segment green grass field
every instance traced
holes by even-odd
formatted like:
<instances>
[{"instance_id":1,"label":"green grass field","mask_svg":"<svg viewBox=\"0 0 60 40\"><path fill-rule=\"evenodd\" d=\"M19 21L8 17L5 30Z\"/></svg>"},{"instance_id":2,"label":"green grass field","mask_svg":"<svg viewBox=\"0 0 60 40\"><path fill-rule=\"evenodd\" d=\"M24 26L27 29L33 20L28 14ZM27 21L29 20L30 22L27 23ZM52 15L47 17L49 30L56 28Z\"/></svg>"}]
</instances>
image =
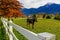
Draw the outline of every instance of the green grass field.
<instances>
[{"instance_id":1,"label":"green grass field","mask_svg":"<svg viewBox=\"0 0 60 40\"><path fill-rule=\"evenodd\" d=\"M2 22L0 17L0 40L9 40L8 35L6 33L5 27L4 29Z\"/></svg>"},{"instance_id":2,"label":"green grass field","mask_svg":"<svg viewBox=\"0 0 60 40\"><path fill-rule=\"evenodd\" d=\"M19 40L27 40L24 36L14 29L13 30L13 31L16 36Z\"/></svg>"},{"instance_id":3,"label":"green grass field","mask_svg":"<svg viewBox=\"0 0 60 40\"><path fill-rule=\"evenodd\" d=\"M35 25L33 26L35 26L33 30L31 24L30 27L27 27L26 23L26 19L24 19L16 18L15 20L14 18L14 23L19 25L35 33L48 32L56 35L56 40L60 40L60 20L48 19L38 19L38 22L35 22ZM18 35L18 34L17 33L17 35Z\"/></svg>"}]
</instances>

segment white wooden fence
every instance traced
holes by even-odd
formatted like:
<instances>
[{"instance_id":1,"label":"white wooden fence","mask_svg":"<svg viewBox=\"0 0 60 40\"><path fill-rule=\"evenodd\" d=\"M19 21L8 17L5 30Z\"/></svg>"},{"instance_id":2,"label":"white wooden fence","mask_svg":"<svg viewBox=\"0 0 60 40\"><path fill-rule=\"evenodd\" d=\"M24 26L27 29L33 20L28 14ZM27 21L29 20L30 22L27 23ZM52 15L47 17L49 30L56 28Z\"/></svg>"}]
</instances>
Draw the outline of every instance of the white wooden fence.
<instances>
[{"instance_id":1,"label":"white wooden fence","mask_svg":"<svg viewBox=\"0 0 60 40\"><path fill-rule=\"evenodd\" d=\"M1 18L1 19L6 30L6 35L7 33L10 39L11 40L19 40L15 35L13 32L13 28L14 28L20 33L25 36L28 40L55 40L55 37L57 37L53 34L49 33L46 32L37 34L30 31L26 29L25 29L22 27L15 24L10 20L11 21L7 21L7 19L3 18ZM9 27L8 25L9 23Z\"/></svg>"}]
</instances>

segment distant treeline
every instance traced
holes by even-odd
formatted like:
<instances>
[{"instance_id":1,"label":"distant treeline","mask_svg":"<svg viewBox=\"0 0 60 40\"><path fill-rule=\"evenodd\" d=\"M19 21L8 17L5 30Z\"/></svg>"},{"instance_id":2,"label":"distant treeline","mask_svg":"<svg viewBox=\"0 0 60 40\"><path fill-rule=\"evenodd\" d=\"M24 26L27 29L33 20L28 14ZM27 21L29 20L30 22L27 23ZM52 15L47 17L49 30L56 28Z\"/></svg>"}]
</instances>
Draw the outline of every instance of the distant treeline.
<instances>
[{"instance_id":1,"label":"distant treeline","mask_svg":"<svg viewBox=\"0 0 60 40\"><path fill-rule=\"evenodd\" d=\"M51 18L53 19L60 20L60 14L37 14L39 18L40 17L48 19L52 19Z\"/></svg>"}]
</instances>

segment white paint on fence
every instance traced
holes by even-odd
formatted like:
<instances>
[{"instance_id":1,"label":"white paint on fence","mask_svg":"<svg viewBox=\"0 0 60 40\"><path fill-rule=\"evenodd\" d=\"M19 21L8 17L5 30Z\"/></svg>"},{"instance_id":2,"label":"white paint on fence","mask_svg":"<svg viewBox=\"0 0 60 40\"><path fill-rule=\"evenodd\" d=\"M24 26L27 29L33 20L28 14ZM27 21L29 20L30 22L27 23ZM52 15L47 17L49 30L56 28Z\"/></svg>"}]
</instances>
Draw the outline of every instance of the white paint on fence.
<instances>
[{"instance_id":1,"label":"white paint on fence","mask_svg":"<svg viewBox=\"0 0 60 40\"><path fill-rule=\"evenodd\" d=\"M55 37L57 37L53 34L46 32L42 33L40 33L38 34L38 38L40 38L42 40L55 40Z\"/></svg>"},{"instance_id":2,"label":"white paint on fence","mask_svg":"<svg viewBox=\"0 0 60 40\"><path fill-rule=\"evenodd\" d=\"M8 23L14 27L12 28L14 28L20 33L25 36L28 40L38 40L37 36L38 35L26 29L22 28L22 27L17 25L13 23Z\"/></svg>"},{"instance_id":3,"label":"white paint on fence","mask_svg":"<svg viewBox=\"0 0 60 40\"><path fill-rule=\"evenodd\" d=\"M8 23L11 22L11 21L8 22L7 19L3 18L1 18L1 19L3 23L4 28L5 26L6 34L8 34L9 38L9 40L18 40L14 33L13 34L13 29L11 25L8 26Z\"/></svg>"},{"instance_id":4,"label":"white paint on fence","mask_svg":"<svg viewBox=\"0 0 60 40\"><path fill-rule=\"evenodd\" d=\"M8 31L9 35L12 35L9 37L13 39L9 39L12 40L13 40L14 37L15 40L18 40L14 34L12 28L12 27L16 29L17 31L23 35L29 40L55 40L55 37L57 37L53 34L48 33L44 33L36 34L28 30L23 28L23 27L17 25L10 21L11 22L9 22L4 18L2 19L4 24L4 20L6 23L10 23L9 24L9 33Z\"/></svg>"}]
</instances>

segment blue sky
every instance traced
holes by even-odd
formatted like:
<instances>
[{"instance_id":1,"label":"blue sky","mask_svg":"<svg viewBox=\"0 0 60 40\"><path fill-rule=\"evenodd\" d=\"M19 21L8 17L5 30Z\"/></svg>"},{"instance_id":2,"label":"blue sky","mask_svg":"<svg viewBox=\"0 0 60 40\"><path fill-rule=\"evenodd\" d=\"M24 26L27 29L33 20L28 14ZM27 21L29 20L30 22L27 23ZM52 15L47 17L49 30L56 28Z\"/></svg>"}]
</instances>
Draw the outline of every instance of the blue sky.
<instances>
[{"instance_id":1,"label":"blue sky","mask_svg":"<svg viewBox=\"0 0 60 40\"><path fill-rule=\"evenodd\" d=\"M20 1L25 8L37 8L44 5L48 3L53 3L60 4L60 0L17 0Z\"/></svg>"}]
</instances>

